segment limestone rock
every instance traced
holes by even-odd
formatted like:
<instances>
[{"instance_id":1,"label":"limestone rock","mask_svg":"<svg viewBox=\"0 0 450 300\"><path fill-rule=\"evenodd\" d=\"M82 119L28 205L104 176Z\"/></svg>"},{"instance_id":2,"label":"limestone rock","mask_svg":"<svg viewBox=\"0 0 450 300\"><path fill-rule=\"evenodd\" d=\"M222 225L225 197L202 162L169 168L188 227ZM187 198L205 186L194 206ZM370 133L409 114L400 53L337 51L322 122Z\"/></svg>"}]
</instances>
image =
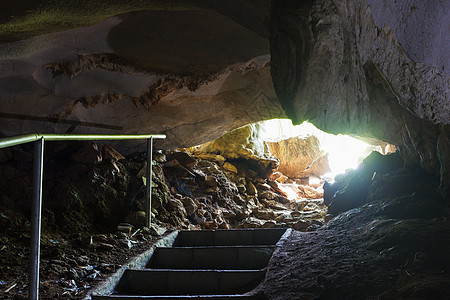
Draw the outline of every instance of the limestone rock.
<instances>
[{"instance_id":1,"label":"limestone rock","mask_svg":"<svg viewBox=\"0 0 450 300\"><path fill-rule=\"evenodd\" d=\"M197 158L201 159L208 160L216 162L219 166L224 166L225 162L226 159L223 156L210 153L201 152L197 152L195 153L194 153Z\"/></svg>"},{"instance_id":2,"label":"limestone rock","mask_svg":"<svg viewBox=\"0 0 450 300\"><path fill-rule=\"evenodd\" d=\"M290 178L296 178L307 177L311 175L321 176L331 171L328 162L327 156L328 155L321 153L319 141L316 136L309 136L307 137L294 137L276 142L268 142L269 150L272 155L279 159L280 163L277 171Z\"/></svg>"},{"instance_id":3,"label":"limestone rock","mask_svg":"<svg viewBox=\"0 0 450 300\"><path fill-rule=\"evenodd\" d=\"M184 214L186 214L183 203L180 200L176 199L169 199L168 204L169 209L172 210L180 210L184 211Z\"/></svg>"},{"instance_id":4,"label":"limestone rock","mask_svg":"<svg viewBox=\"0 0 450 300\"><path fill-rule=\"evenodd\" d=\"M1 103L0 134L8 136L36 131L52 133L68 132L85 133L166 133L167 139L158 142L158 147L172 149L197 145L214 139L238 127L258 121L289 116L296 124L308 119L322 130L333 133L348 133L361 137L385 141L397 145L404 161L409 165L419 165L428 172L438 174L442 165L435 151L440 133L438 124L449 125L448 70L448 19L445 1L422 1L412 0L395 2L368 0L318 0L311 1L251 1L200 1L212 10L187 8L168 10L153 9L143 1L129 1L128 13L113 17L115 9L100 9L104 22L96 18L82 19L93 26L75 27L81 23L72 13L67 16L71 21L61 18L55 29L47 22L42 31L32 26L18 29L14 20L25 18L33 24L38 20L47 21L47 17L35 17L48 10L15 11L14 5L2 8L6 17L0 27L0 36L13 35L14 43L5 41L0 44L0 85ZM129 152L136 151L136 144L119 142ZM19 41L24 31L29 39ZM38 32L50 32L44 36L35 36ZM62 28L71 30L53 32Z\"/></svg>"},{"instance_id":5,"label":"limestone rock","mask_svg":"<svg viewBox=\"0 0 450 300\"><path fill-rule=\"evenodd\" d=\"M378 0L368 0L375 22L380 29L386 26L390 27L406 53L414 60L422 62L436 67L443 71L450 71L450 61L447 59L450 48L449 44L445 42L450 30L448 16L448 8L445 1L437 1L432 3L420 1L404 1L392 2L388 0L376 1Z\"/></svg>"},{"instance_id":6,"label":"limestone rock","mask_svg":"<svg viewBox=\"0 0 450 300\"><path fill-rule=\"evenodd\" d=\"M188 216L193 214L197 209L197 205L195 202L195 201L188 197L183 197L180 199L183 204L185 209Z\"/></svg>"},{"instance_id":7,"label":"limestone rock","mask_svg":"<svg viewBox=\"0 0 450 300\"><path fill-rule=\"evenodd\" d=\"M251 195L257 195L258 193L258 192L254 184L250 181L247 184L247 185L246 189L248 194Z\"/></svg>"},{"instance_id":8,"label":"limestone rock","mask_svg":"<svg viewBox=\"0 0 450 300\"><path fill-rule=\"evenodd\" d=\"M226 162L223 164L223 168L233 173L237 174L238 172L237 168L232 164L228 162Z\"/></svg>"},{"instance_id":9,"label":"limestone rock","mask_svg":"<svg viewBox=\"0 0 450 300\"><path fill-rule=\"evenodd\" d=\"M154 235L158 236L162 236L167 230L167 229L154 223L151 224L150 232Z\"/></svg>"},{"instance_id":10,"label":"limestone rock","mask_svg":"<svg viewBox=\"0 0 450 300\"><path fill-rule=\"evenodd\" d=\"M372 152L369 156L365 158L361 164L357 169L349 171L335 178L336 182L331 185L327 183L324 186L324 203L329 206L328 212L334 215L366 203L369 187L376 176L380 176L391 172L398 169L403 165L398 153L390 154L384 156L377 152Z\"/></svg>"},{"instance_id":11,"label":"limestone rock","mask_svg":"<svg viewBox=\"0 0 450 300\"><path fill-rule=\"evenodd\" d=\"M263 220L271 220L275 219L275 215L273 211L271 210L260 210L258 209L254 211L253 214L256 218Z\"/></svg>"},{"instance_id":12,"label":"limestone rock","mask_svg":"<svg viewBox=\"0 0 450 300\"><path fill-rule=\"evenodd\" d=\"M271 190L272 187L268 184L264 182L265 183L258 182L256 186L256 187L260 192L262 191L266 191Z\"/></svg>"},{"instance_id":13,"label":"limestone rock","mask_svg":"<svg viewBox=\"0 0 450 300\"><path fill-rule=\"evenodd\" d=\"M288 116L298 125L307 119L320 129L332 133L344 133L378 139L398 146L403 159L408 165L419 165L430 173L437 174L440 166L436 153L436 148L439 131L438 124L450 124L450 103L447 90L450 82L448 73L419 61L414 61L407 55L389 27L380 28L375 24L370 7L365 0L348 1L322 0L311 2L274 2L273 10L271 42L271 72L277 94ZM396 28L404 28L403 20L413 13L409 9L403 10L404 16L398 19L399 24ZM440 31L439 27L448 28L448 18L440 18L441 23L435 25L436 30ZM441 4L426 4L436 8Z\"/></svg>"},{"instance_id":14,"label":"limestone rock","mask_svg":"<svg viewBox=\"0 0 450 300\"><path fill-rule=\"evenodd\" d=\"M193 168L196 162L196 159L192 157L192 156L185 152L173 151L175 152L170 153L166 155L166 159L167 161L166 166L168 166L171 161L174 161L174 164L169 166L171 166L180 165L180 167L184 167L190 171L192 171Z\"/></svg>"},{"instance_id":15,"label":"limestone rock","mask_svg":"<svg viewBox=\"0 0 450 300\"><path fill-rule=\"evenodd\" d=\"M208 175L205 180L205 184L208 186L212 188L216 188L220 185L219 184L214 176L210 175Z\"/></svg>"},{"instance_id":16,"label":"limestone rock","mask_svg":"<svg viewBox=\"0 0 450 300\"><path fill-rule=\"evenodd\" d=\"M262 198L270 200L273 200L278 198L278 195L275 193L271 191L267 190L265 191L264 191L260 193L259 192L259 196L260 200Z\"/></svg>"},{"instance_id":17,"label":"limestone rock","mask_svg":"<svg viewBox=\"0 0 450 300\"><path fill-rule=\"evenodd\" d=\"M146 217L146 212L144 211L137 211L129 214L125 219L125 221L133 225L145 225Z\"/></svg>"},{"instance_id":18,"label":"limestone rock","mask_svg":"<svg viewBox=\"0 0 450 300\"><path fill-rule=\"evenodd\" d=\"M102 155L98 148L97 144L93 143L89 143L84 145L84 146L71 156L71 160L76 163L87 164L97 164L101 162L102 160Z\"/></svg>"},{"instance_id":19,"label":"limestone rock","mask_svg":"<svg viewBox=\"0 0 450 300\"><path fill-rule=\"evenodd\" d=\"M265 222L261 220L256 218L250 217L243 221L241 225L242 228L258 228L262 227L265 223Z\"/></svg>"},{"instance_id":20,"label":"limestone rock","mask_svg":"<svg viewBox=\"0 0 450 300\"><path fill-rule=\"evenodd\" d=\"M269 179L275 181L279 183L285 183L288 178L288 177L281 173L281 172L276 171L271 174L270 173ZM281 162L280 163L281 165Z\"/></svg>"},{"instance_id":21,"label":"limestone rock","mask_svg":"<svg viewBox=\"0 0 450 300\"><path fill-rule=\"evenodd\" d=\"M260 227L263 228L274 228L276 226L276 222L272 221L267 221Z\"/></svg>"},{"instance_id":22,"label":"limestone rock","mask_svg":"<svg viewBox=\"0 0 450 300\"><path fill-rule=\"evenodd\" d=\"M306 231L309 226L311 226L311 222L310 221L300 220L293 225L293 227L294 229L300 231Z\"/></svg>"},{"instance_id":23,"label":"limestone rock","mask_svg":"<svg viewBox=\"0 0 450 300\"><path fill-rule=\"evenodd\" d=\"M228 160L234 160L241 159L256 162L258 169L257 171L263 176L269 174L272 170L278 166L278 160L270 154L266 143L259 138L259 124L251 124L233 131L213 141L200 146L198 150L203 152L219 154L226 158Z\"/></svg>"},{"instance_id":24,"label":"limestone rock","mask_svg":"<svg viewBox=\"0 0 450 300\"><path fill-rule=\"evenodd\" d=\"M102 149L102 157L105 159L112 159L118 161L124 159L124 157L117 151L113 148L107 144L105 144Z\"/></svg>"},{"instance_id":25,"label":"limestone rock","mask_svg":"<svg viewBox=\"0 0 450 300\"><path fill-rule=\"evenodd\" d=\"M16 43L1 43L0 50L2 112L20 114L25 117L0 119L1 134L12 135L36 131L45 132L64 132L71 126L59 120L68 120L90 126L76 126L76 133L107 133L114 132L139 134L154 133L166 133L167 139L158 142L160 149L172 149L197 145L214 139L233 129L264 119L286 117L275 94L270 74L270 55L267 24L270 18L269 4L266 0L266 5L231 5L233 13L222 10L193 9L155 10L152 2L150 9L140 9L116 16L99 23L88 27L83 23L82 27L32 38ZM136 146L121 142L120 147L134 153ZM260 12L252 17L241 13L244 6L249 6L245 11ZM29 120L27 116L40 117L42 121ZM229 6L228 2L221 2L220 6ZM265 24L265 29L254 25ZM58 27L68 28L62 22ZM30 103L40 104L30 108ZM267 20L260 21L262 14ZM259 20L255 24L248 20ZM102 7L99 12L107 11Z\"/></svg>"},{"instance_id":26,"label":"limestone rock","mask_svg":"<svg viewBox=\"0 0 450 300\"><path fill-rule=\"evenodd\" d=\"M152 156L153 160L159 163L163 163L166 162L166 155L160 150L157 151L152 154Z\"/></svg>"},{"instance_id":27,"label":"limestone rock","mask_svg":"<svg viewBox=\"0 0 450 300\"><path fill-rule=\"evenodd\" d=\"M298 187L303 193L306 198L313 199L320 199L323 197L323 193L312 187L305 185L299 185Z\"/></svg>"}]
</instances>

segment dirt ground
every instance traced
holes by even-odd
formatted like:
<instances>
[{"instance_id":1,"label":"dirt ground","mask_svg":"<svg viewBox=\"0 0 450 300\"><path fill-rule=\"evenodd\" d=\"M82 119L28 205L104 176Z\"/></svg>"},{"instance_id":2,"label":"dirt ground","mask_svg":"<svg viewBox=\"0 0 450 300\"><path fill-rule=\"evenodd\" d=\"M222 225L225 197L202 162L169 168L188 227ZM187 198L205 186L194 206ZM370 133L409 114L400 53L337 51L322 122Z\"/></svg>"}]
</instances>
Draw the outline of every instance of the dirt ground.
<instances>
[{"instance_id":1,"label":"dirt ground","mask_svg":"<svg viewBox=\"0 0 450 300\"><path fill-rule=\"evenodd\" d=\"M48 234L44 232L41 245L40 280L40 299L58 299L62 298L75 299L82 299L90 288L115 271L130 259L136 255L147 250L158 237L157 232L143 231L125 233L119 232L112 234L90 234L78 232L63 234ZM30 249L29 245L30 239L29 223L25 218L12 211L2 211L0 218L0 227L8 231L6 237L2 235L0 242L1 265L0 270L0 299L28 299L28 280Z\"/></svg>"}]
</instances>

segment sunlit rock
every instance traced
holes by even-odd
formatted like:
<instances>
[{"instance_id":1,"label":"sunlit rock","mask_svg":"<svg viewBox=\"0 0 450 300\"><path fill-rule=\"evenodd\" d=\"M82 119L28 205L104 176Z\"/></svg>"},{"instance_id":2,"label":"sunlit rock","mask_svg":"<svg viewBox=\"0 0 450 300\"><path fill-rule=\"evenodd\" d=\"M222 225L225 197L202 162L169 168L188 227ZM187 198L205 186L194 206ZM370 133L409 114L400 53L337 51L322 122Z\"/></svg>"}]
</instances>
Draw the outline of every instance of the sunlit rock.
<instances>
[{"instance_id":1,"label":"sunlit rock","mask_svg":"<svg viewBox=\"0 0 450 300\"><path fill-rule=\"evenodd\" d=\"M278 168L278 171L290 178L296 178L307 177L311 175L321 176L331 171L328 162L326 154L320 152L319 140L314 136L310 136L308 137L295 137L277 142L268 142L269 149L270 153L280 160L280 164Z\"/></svg>"},{"instance_id":2,"label":"sunlit rock","mask_svg":"<svg viewBox=\"0 0 450 300\"><path fill-rule=\"evenodd\" d=\"M365 0L349 1L322 0L318 1L284 2L274 2L271 41L271 72L277 94L288 116L297 124L308 120L324 131L332 133L346 133L363 137L374 138L397 145L403 158L408 165L419 165L428 172L437 174L442 164L436 153L437 138L442 130L437 124L447 126L450 122L450 102L448 97L449 75L441 69L423 62L418 55L414 61L403 50L389 26L381 28L375 24L370 7ZM435 24L436 28L448 26L445 18L440 18L441 23Z\"/></svg>"},{"instance_id":3,"label":"sunlit rock","mask_svg":"<svg viewBox=\"0 0 450 300\"><path fill-rule=\"evenodd\" d=\"M362 163L358 169L349 171L344 174L341 174L334 179L337 181L332 184L324 183L324 203L329 206L328 212L335 215L366 203L370 185L374 182L376 178L381 178L383 175L388 174L402 167L403 163L398 153L388 155L384 156L377 152L372 152Z\"/></svg>"},{"instance_id":4,"label":"sunlit rock","mask_svg":"<svg viewBox=\"0 0 450 300\"><path fill-rule=\"evenodd\" d=\"M238 173L238 171L236 167L232 164L228 162L225 162L223 165L223 167L224 169L236 174Z\"/></svg>"},{"instance_id":5,"label":"sunlit rock","mask_svg":"<svg viewBox=\"0 0 450 300\"><path fill-rule=\"evenodd\" d=\"M218 154L224 157L228 160L241 160L254 161L258 169L257 171L263 176L271 172L271 170L278 166L278 160L270 154L266 142L262 141L259 136L259 124L252 124L233 131L221 137L220 138L197 147L197 151Z\"/></svg>"}]
</instances>

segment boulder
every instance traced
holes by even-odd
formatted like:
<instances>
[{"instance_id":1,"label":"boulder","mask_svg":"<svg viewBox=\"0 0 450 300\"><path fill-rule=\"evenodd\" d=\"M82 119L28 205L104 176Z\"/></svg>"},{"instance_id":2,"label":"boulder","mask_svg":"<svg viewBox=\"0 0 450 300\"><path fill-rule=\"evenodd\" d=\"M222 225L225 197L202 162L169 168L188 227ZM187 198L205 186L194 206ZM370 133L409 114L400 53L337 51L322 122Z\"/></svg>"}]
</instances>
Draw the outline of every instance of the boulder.
<instances>
[{"instance_id":1,"label":"boulder","mask_svg":"<svg viewBox=\"0 0 450 300\"><path fill-rule=\"evenodd\" d=\"M208 161L213 161L219 165L219 166L223 166L225 162L226 159L223 156L210 153L200 152L194 152L195 156L199 159L210 160Z\"/></svg>"},{"instance_id":2,"label":"boulder","mask_svg":"<svg viewBox=\"0 0 450 300\"><path fill-rule=\"evenodd\" d=\"M105 144L102 149L102 155L104 159L111 159L117 161L124 159L126 159L121 154L112 147L107 144Z\"/></svg>"},{"instance_id":3,"label":"boulder","mask_svg":"<svg viewBox=\"0 0 450 300\"><path fill-rule=\"evenodd\" d=\"M237 174L238 172L237 168L232 164L228 162L226 162L223 164L223 168L228 171L233 172L231 173Z\"/></svg>"},{"instance_id":4,"label":"boulder","mask_svg":"<svg viewBox=\"0 0 450 300\"><path fill-rule=\"evenodd\" d=\"M368 194L368 190L375 176L380 176L389 173L398 169L403 165L402 161L398 153L389 154L384 156L379 153L374 151L367 157L363 161L357 169L349 171L335 178L336 181L332 184L325 182L323 187L324 189L324 203L329 206L328 212L335 215L355 207L365 204Z\"/></svg>"},{"instance_id":5,"label":"boulder","mask_svg":"<svg viewBox=\"0 0 450 300\"><path fill-rule=\"evenodd\" d=\"M97 164L101 162L102 162L102 154L100 150L99 152L98 146L97 144L90 142L91 143L87 143L75 153L71 156L71 160L76 163L87 164Z\"/></svg>"},{"instance_id":6,"label":"boulder","mask_svg":"<svg viewBox=\"0 0 450 300\"><path fill-rule=\"evenodd\" d=\"M220 155L231 161L237 160L244 161L248 161L254 169L260 176L264 177L270 174L273 169L277 167L279 163L278 160L269 153L267 144L259 138L259 124L252 124L240 128L228 133L221 137L215 140L202 145L197 148L199 151L216 154Z\"/></svg>"},{"instance_id":7,"label":"boulder","mask_svg":"<svg viewBox=\"0 0 450 300\"><path fill-rule=\"evenodd\" d=\"M144 211L136 211L131 213L125 218L125 222L129 223L133 225L139 226L140 225L145 225L146 219L146 212Z\"/></svg>"},{"instance_id":8,"label":"boulder","mask_svg":"<svg viewBox=\"0 0 450 300\"><path fill-rule=\"evenodd\" d=\"M294 137L276 142L268 142L269 151L274 156L279 159L280 164L277 170L289 178L296 178L307 177L311 175L320 176L325 174L331 172L326 153L322 152L321 153L319 140L314 135L304 137Z\"/></svg>"},{"instance_id":9,"label":"boulder","mask_svg":"<svg viewBox=\"0 0 450 300\"><path fill-rule=\"evenodd\" d=\"M246 188L247 194L252 195L257 195L258 193L258 192L254 184L250 181L248 181Z\"/></svg>"},{"instance_id":10,"label":"boulder","mask_svg":"<svg viewBox=\"0 0 450 300\"><path fill-rule=\"evenodd\" d=\"M282 172L276 171L271 174L270 173L269 179L275 181L279 183L285 183L287 181L288 177L281 173ZM281 162L280 163L281 165Z\"/></svg>"},{"instance_id":11,"label":"boulder","mask_svg":"<svg viewBox=\"0 0 450 300\"><path fill-rule=\"evenodd\" d=\"M198 208L194 200L188 197L183 197L180 199L183 204L185 209L188 216L193 214L197 209Z\"/></svg>"}]
</instances>

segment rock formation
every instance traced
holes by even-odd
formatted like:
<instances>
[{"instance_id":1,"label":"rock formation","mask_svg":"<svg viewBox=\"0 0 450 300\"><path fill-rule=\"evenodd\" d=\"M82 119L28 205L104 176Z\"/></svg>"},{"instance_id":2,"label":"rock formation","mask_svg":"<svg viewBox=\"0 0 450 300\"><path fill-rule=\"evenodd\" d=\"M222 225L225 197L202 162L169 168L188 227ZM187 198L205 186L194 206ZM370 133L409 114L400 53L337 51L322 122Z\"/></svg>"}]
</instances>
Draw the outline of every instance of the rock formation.
<instances>
[{"instance_id":1,"label":"rock formation","mask_svg":"<svg viewBox=\"0 0 450 300\"><path fill-rule=\"evenodd\" d=\"M448 218L448 202L436 191L435 178L425 175L401 171L375 179L368 193L370 203L343 213L315 232L294 232L289 243L285 243L282 250L276 252L270 263L265 289L266 295L269 299L363 299L367 298L394 299L406 298L415 299L447 299L447 287L450 282L447 273L449 266L450 234Z\"/></svg>"},{"instance_id":2,"label":"rock formation","mask_svg":"<svg viewBox=\"0 0 450 300\"><path fill-rule=\"evenodd\" d=\"M229 160L250 162L249 165L253 165L253 169L262 177L266 177L271 173L273 169L277 168L279 164L279 160L270 153L267 143L262 140L259 135L259 124L251 124L235 130L213 141L204 144L198 147L195 147L195 151L218 154Z\"/></svg>"},{"instance_id":3,"label":"rock formation","mask_svg":"<svg viewBox=\"0 0 450 300\"><path fill-rule=\"evenodd\" d=\"M265 284L260 287L269 299L402 298L447 299L449 283L450 165L449 35L450 9L448 1L330 0L281 1L213 0L136 1L40 0L32 1L3 1L0 11L0 137L40 131L51 133L165 133L168 138L155 146L166 151L154 152L152 209L153 223L149 229L138 228L143 223L145 158L135 144L126 144L126 152L93 143L56 143L46 149L42 248L42 298L79 297L100 275L112 273L132 255L134 244L146 245L167 228L227 228L288 226L305 232L295 232L271 260ZM257 133L247 126L232 134L240 143L230 144L226 137L204 146L207 152L173 149L201 145L245 125L267 119L288 117L298 124L307 119L326 132L349 134L378 144L386 142L395 145L406 167L394 170L394 162L380 170L367 159L360 170L342 175L333 186L325 185L325 201L336 216L331 220L322 201L321 188L299 185L278 172L269 174L278 162L266 154L267 146L254 140ZM30 144L0 150L0 229L0 250L7 259L0 267L2 296L25 298L27 288L25 270L28 263L32 155Z\"/></svg>"},{"instance_id":4,"label":"rock formation","mask_svg":"<svg viewBox=\"0 0 450 300\"><path fill-rule=\"evenodd\" d=\"M0 35L5 42L0 45L0 134L9 136L38 130L43 132L106 133L165 133L169 137L157 147L170 148L192 146L212 140L235 128L257 121L288 116L297 123L307 119L326 132L351 134L362 138L380 140L397 145L407 165L419 165L429 173L442 174L442 187L448 184L448 128L450 120L448 91L449 81L446 37L448 33L448 8L442 0L425 4L411 0L397 4L364 0L350 1L320 0L301 1L259 2L219 1L176 1L169 5L156 1L152 4L140 1L100 9L99 4L79 0L64 6L41 0L26 13L20 4L7 6L1 18ZM99 11L91 17L77 18L67 12L72 10ZM56 26L49 22L53 15L60 16ZM429 45L439 48L427 51Z\"/></svg>"},{"instance_id":5,"label":"rock formation","mask_svg":"<svg viewBox=\"0 0 450 300\"><path fill-rule=\"evenodd\" d=\"M321 1L283 2L273 2L273 25L271 35L271 72L277 94L286 113L297 124L308 120L324 131L335 133L345 133L363 137L379 139L399 146L400 153L407 164L412 165L418 164L430 173L447 172L443 157L449 155L437 156L438 138L447 145L449 137L446 132L450 122L450 101L448 97L449 76L439 68L417 61L413 61L404 50L389 27L380 28L375 24L370 7L366 1L345 1L319 0Z\"/></svg>"},{"instance_id":6,"label":"rock formation","mask_svg":"<svg viewBox=\"0 0 450 300\"><path fill-rule=\"evenodd\" d=\"M327 155L321 152L319 142L316 136L309 136L304 138L300 137L294 137L276 142L268 142L269 152L280 160L280 165L277 169L286 176L290 178L300 178L312 175L319 177L331 171L328 162Z\"/></svg>"},{"instance_id":7,"label":"rock formation","mask_svg":"<svg viewBox=\"0 0 450 300\"><path fill-rule=\"evenodd\" d=\"M276 97L270 75L269 41L231 19L214 11L197 9L184 11L143 11L116 16L93 26L44 35L21 41L0 44L0 110L1 134L10 136L38 130L42 132L105 133L166 133L167 139L160 144L159 148L173 148L197 145L214 139L235 128L264 119L285 117Z\"/></svg>"}]
</instances>

